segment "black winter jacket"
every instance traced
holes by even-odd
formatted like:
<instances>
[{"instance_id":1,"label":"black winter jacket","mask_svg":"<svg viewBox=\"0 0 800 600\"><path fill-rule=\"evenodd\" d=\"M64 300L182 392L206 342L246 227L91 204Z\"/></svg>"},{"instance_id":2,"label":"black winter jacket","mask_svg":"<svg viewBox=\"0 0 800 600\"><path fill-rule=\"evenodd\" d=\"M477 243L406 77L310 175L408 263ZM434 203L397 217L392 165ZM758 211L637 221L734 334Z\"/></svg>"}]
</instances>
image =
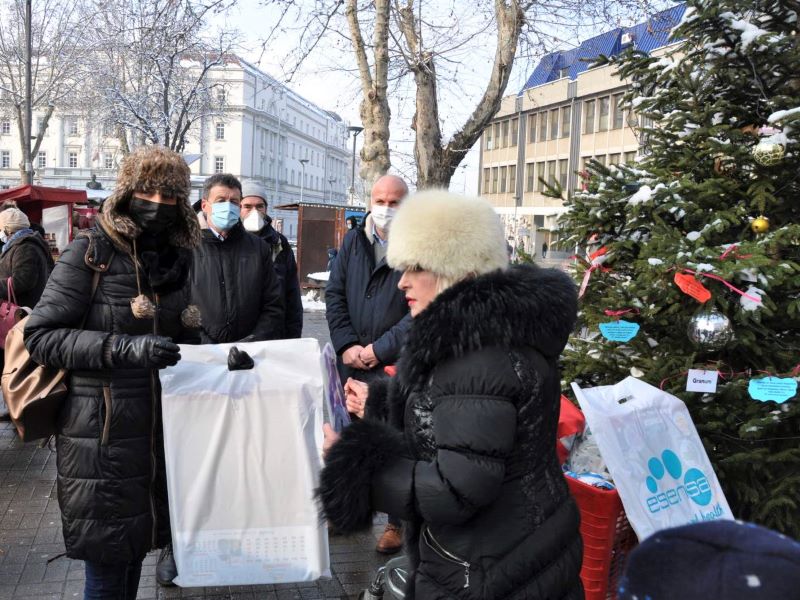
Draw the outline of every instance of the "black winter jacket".
<instances>
[{"instance_id":1,"label":"black winter jacket","mask_svg":"<svg viewBox=\"0 0 800 600\"><path fill-rule=\"evenodd\" d=\"M8 299L8 290L7 281L10 276L18 305L33 308L41 296L50 273L53 267L53 260L48 245L38 233L32 232L20 236L7 247L0 258L0 298Z\"/></svg>"},{"instance_id":2,"label":"black winter jacket","mask_svg":"<svg viewBox=\"0 0 800 600\"><path fill-rule=\"evenodd\" d=\"M249 233L238 223L228 233L223 242L209 229L202 230L202 243L195 249L191 277L191 301L199 306L202 317L201 343L225 343L238 341L248 336L254 336L252 341L274 340L282 337L284 326L284 305L277 276L273 267L271 250L264 241Z\"/></svg>"},{"instance_id":3,"label":"black winter jacket","mask_svg":"<svg viewBox=\"0 0 800 600\"><path fill-rule=\"evenodd\" d=\"M266 217L267 224L255 234L266 242L271 249L274 266L281 288L281 293L285 306L285 320L284 329L281 337L288 339L300 338L302 334L303 320L303 309L295 255L286 237L275 230L271 225L272 221L271 217Z\"/></svg>"},{"instance_id":4,"label":"black winter jacket","mask_svg":"<svg viewBox=\"0 0 800 600\"><path fill-rule=\"evenodd\" d=\"M407 550L414 574L406 598L435 599L484 599L519 598L549 600L584 598L579 577L582 554L578 509L570 496L555 451L561 377L555 363L575 322L577 310L576 288L564 273L532 267L515 267L459 283L442 293L414 321L394 381L370 385L366 419L348 426L328 454L321 479L320 494L325 514L336 529L346 532L371 526L373 510L402 516Z\"/></svg>"},{"instance_id":5,"label":"black winter jacket","mask_svg":"<svg viewBox=\"0 0 800 600\"><path fill-rule=\"evenodd\" d=\"M398 358L411 322L404 294L397 286L402 274L390 268L384 259L376 266L371 238L372 230L371 218L367 217L364 226L349 231L345 237L333 265L325 291L326 303L326 314L333 346L339 358L339 367L343 382L348 377L368 381L383 373L383 366L394 364ZM353 345L367 346L371 343L379 363L372 371L360 371L344 366L341 362L342 353Z\"/></svg>"},{"instance_id":6,"label":"black winter jacket","mask_svg":"<svg viewBox=\"0 0 800 600\"><path fill-rule=\"evenodd\" d=\"M170 541L158 373L147 369L114 369L104 363L102 348L112 334L142 335L156 332L180 341L186 332L181 324L181 312L187 307L183 290L158 297L157 318L134 319L130 302L138 293L131 255L119 250L100 226L67 246L56 265L40 300L25 327L25 343L33 359L42 364L69 370L69 393L59 414L57 442L58 493L67 555L71 558L117 564L143 559L147 552ZM101 271L98 287L90 303L93 271ZM154 298L146 279L142 278L142 292ZM86 314L85 328L80 327Z\"/></svg>"}]
</instances>

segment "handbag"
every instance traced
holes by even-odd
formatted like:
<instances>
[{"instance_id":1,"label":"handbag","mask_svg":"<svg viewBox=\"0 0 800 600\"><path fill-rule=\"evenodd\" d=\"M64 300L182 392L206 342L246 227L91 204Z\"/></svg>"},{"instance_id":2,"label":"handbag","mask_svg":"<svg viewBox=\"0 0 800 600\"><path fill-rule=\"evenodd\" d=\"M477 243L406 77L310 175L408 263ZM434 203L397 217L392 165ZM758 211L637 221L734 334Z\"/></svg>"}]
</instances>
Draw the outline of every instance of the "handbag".
<instances>
[{"instance_id":1,"label":"handbag","mask_svg":"<svg viewBox=\"0 0 800 600\"><path fill-rule=\"evenodd\" d=\"M68 392L67 383L67 370L53 368L41 365L32 359L24 343L24 328L30 316L26 316L13 326L5 339L5 362L0 383L4 400L8 407L10 416L23 442L49 437L55 434L58 414L63 400ZM82 320L81 329L85 326L86 320L99 283L100 273L96 270L93 275L89 306Z\"/></svg>"},{"instance_id":2,"label":"handbag","mask_svg":"<svg viewBox=\"0 0 800 600\"><path fill-rule=\"evenodd\" d=\"M7 281L8 298L4 300L0 303L0 348L5 348L6 336L19 320L18 315L20 307L17 303L13 288L13 278L8 276Z\"/></svg>"}]
</instances>

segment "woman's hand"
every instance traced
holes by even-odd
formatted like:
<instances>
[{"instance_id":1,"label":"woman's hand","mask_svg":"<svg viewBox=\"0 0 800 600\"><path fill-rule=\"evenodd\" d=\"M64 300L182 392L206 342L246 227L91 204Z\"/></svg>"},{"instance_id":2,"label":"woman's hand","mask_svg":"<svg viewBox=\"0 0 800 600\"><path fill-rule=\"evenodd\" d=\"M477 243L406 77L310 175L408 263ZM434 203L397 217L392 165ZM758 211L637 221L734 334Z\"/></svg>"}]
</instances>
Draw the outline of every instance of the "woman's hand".
<instances>
[{"instance_id":1,"label":"woman's hand","mask_svg":"<svg viewBox=\"0 0 800 600\"><path fill-rule=\"evenodd\" d=\"M327 424L323 424L323 432L324 436L323 447L323 458L326 458L328 453L333 446L338 440L340 436L338 433L336 433L331 425L326 423Z\"/></svg>"},{"instance_id":2,"label":"woman's hand","mask_svg":"<svg viewBox=\"0 0 800 600\"><path fill-rule=\"evenodd\" d=\"M368 384L349 377L344 386L345 398L347 410L360 418L364 417L365 406L368 396Z\"/></svg>"}]
</instances>

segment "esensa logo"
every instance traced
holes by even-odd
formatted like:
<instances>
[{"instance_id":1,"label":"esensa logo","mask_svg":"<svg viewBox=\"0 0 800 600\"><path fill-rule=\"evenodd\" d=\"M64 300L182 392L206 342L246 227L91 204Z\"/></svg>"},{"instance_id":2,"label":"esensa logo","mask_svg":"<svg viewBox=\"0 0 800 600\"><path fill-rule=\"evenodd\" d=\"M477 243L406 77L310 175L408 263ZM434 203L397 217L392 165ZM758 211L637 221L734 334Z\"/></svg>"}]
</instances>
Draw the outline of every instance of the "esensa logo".
<instances>
[{"instance_id":1,"label":"esensa logo","mask_svg":"<svg viewBox=\"0 0 800 600\"><path fill-rule=\"evenodd\" d=\"M689 499L697 505L706 506L711 502L713 495L710 483L703 472L696 468L689 468L684 472L682 463L676 454L670 449L665 449L660 457L653 457L648 460L648 468L649 474L645 480L646 486L651 495L646 498L646 504L650 513L655 513L669 509Z\"/></svg>"}]
</instances>

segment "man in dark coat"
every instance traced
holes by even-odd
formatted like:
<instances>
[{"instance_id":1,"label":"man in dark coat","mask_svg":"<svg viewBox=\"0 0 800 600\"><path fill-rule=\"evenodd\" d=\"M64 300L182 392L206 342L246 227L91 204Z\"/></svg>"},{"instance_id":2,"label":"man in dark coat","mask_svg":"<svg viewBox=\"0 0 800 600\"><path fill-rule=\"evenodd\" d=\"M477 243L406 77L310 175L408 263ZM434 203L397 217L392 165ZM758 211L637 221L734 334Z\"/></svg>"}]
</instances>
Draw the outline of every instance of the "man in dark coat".
<instances>
[{"instance_id":1,"label":"man in dark coat","mask_svg":"<svg viewBox=\"0 0 800 600\"><path fill-rule=\"evenodd\" d=\"M261 239L246 232L240 220L240 209L242 190L239 180L231 174L217 174L208 178L204 185L201 206L208 228L202 230L202 243L195 249L191 277L191 299L199 306L202 317L201 343L224 343L240 341L258 341L280 339L284 331L284 304L278 279L273 264L271 248Z\"/></svg>"},{"instance_id":2,"label":"man in dark coat","mask_svg":"<svg viewBox=\"0 0 800 600\"><path fill-rule=\"evenodd\" d=\"M271 217L267 215L267 194L262 185L254 181L247 181L242 183L241 219L245 229L265 241L270 249L274 266L281 288L281 293L286 309L282 338L301 338L303 323L303 309L295 255L286 237L273 228Z\"/></svg>"},{"instance_id":3,"label":"man in dark coat","mask_svg":"<svg viewBox=\"0 0 800 600\"><path fill-rule=\"evenodd\" d=\"M63 252L25 328L25 344L32 358L43 366L68 370L68 392L58 417L56 434L59 503L67 556L86 562L86 597L135 599L143 558L150 550L166 545L170 534L161 416L161 392L157 370L177 363L181 356L175 342L191 338L199 323L197 310L187 305L186 285L192 248L200 239L198 222L189 204L190 169L179 155L165 148L149 146L138 150L124 159L114 192L104 203L96 228L74 240Z\"/></svg>"},{"instance_id":4,"label":"man in dark coat","mask_svg":"<svg viewBox=\"0 0 800 600\"><path fill-rule=\"evenodd\" d=\"M401 274L387 265L386 258L388 230L395 211L408 193L406 183L397 176L387 175L376 180L371 192L371 211L364 220L363 226L350 230L346 235L332 267L325 292L326 302L326 314L332 343L337 354L341 379L345 383L349 377L361 381L368 382L384 376L383 367L394 363L398 357L410 324L407 302L398 287ZM402 546L400 520L390 515L388 525L376 548L380 553L396 553Z\"/></svg>"}]
</instances>

